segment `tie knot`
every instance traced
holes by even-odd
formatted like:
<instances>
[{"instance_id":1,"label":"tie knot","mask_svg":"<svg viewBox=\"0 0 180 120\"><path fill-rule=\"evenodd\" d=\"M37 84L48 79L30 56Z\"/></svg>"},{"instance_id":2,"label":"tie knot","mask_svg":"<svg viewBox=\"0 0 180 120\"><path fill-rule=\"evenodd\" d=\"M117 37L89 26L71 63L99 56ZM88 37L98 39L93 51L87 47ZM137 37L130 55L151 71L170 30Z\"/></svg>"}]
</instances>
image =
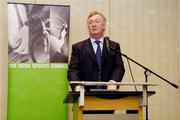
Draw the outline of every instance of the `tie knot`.
<instances>
[{"instance_id":1,"label":"tie knot","mask_svg":"<svg viewBox=\"0 0 180 120\"><path fill-rule=\"evenodd\" d=\"M102 41L97 40L94 42L98 45L100 45L100 42Z\"/></svg>"}]
</instances>

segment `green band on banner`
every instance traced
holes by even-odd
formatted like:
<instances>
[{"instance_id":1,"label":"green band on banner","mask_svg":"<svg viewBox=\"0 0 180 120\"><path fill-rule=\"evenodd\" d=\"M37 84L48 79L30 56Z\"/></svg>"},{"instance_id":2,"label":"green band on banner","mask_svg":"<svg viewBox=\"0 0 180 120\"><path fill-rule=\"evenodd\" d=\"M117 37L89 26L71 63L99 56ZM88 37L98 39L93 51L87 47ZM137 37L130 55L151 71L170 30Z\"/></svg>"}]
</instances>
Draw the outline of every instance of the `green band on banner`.
<instances>
[{"instance_id":1,"label":"green band on banner","mask_svg":"<svg viewBox=\"0 0 180 120\"><path fill-rule=\"evenodd\" d=\"M67 74L67 64L46 64L36 65L40 67L38 68L34 68L30 67L26 68L25 67L34 65L36 64L29 64L25 63L27 64L10 64L9 73L9 77L8 106L8 120L67 120L67 113L68 109L66 104L63 103L68 91ZM54 66L51 68L42 68L42 66ZM17 66L16 69L13 69L12 66Z\"/></svg>"}]
</instances>

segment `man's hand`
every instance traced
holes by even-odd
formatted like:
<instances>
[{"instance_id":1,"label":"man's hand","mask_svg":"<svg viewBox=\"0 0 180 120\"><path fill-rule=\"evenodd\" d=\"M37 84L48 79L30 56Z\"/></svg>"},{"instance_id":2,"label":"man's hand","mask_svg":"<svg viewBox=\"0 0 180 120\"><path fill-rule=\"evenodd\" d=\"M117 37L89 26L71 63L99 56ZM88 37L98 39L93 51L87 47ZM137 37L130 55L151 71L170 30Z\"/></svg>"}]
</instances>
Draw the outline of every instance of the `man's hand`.
<instances>
[{"instance_id":1,"label":"man's hand","mask_svg":"<svg viewBox=\"0 0 180 120\"><path fill-rule=\"evenodd\" d=\"M108 85L107 88L107 90L117 90L117 85Z\"/></svg>"},{"instance_id":2,"label":"man's hand","mask_svg":"<svg viewBox=\"0 0 180 120\"><path fill-rule=\"evenodd\" d=\"M81 91L80 90L80 86L78 86L80 85L76 86L74 90L77 92Z\"/></svg>"},{"instance_id":3,"label":"man's hand","mask_svg":"<svg viewBox=\"0 0 180 120\"><path fill-rule=\"evenodd\" d=\"M107 90L117 90L117 85L116 85L111 84L107 86ZM115 81L113 80L111 80L108 82L115 83Z\"/></svg>"}]
</instances>

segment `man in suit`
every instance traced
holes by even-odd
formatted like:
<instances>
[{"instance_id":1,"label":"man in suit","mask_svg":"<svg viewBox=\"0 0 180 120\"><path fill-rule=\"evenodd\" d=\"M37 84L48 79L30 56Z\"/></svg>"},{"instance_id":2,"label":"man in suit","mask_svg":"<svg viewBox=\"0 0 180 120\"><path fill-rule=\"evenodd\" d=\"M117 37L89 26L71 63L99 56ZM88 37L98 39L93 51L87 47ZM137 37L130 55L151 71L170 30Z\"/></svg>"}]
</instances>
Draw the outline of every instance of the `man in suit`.
<instances>
[{"instance_id":1,"label":"man in suit","mask_svg":"<svg viewBox=\"0 0 180 120\"><path fill-rule=\"evenodd\" d=\"M72 50L71 57L69 65L68 77L69 81L98 81L109 82L107 81L114 82L119 82L121 81L123 77L125 72L124 65L122 60L121 55L114 51L120 51L120 45L114 41L108 40L104 38L104 34L106 23L106 19L104 15L103 14L96 11L94 11L89 14L87 21L88 28L90 36L89 38L85 40L75 44L72 46ZM110 90L115 90L119 87L115 85L108 85L107 87L101 86L100 87L100 88L104 88ZM73 90L78 91L79 91L80 87L81 86L75 85L77 86L71 86ZM90 90L90 88L95 88L98 86L88 86L90 87L85 87L85 90ZM116 50L112 50L108 48L110 47Z\"/></svg>"}]
</instances>

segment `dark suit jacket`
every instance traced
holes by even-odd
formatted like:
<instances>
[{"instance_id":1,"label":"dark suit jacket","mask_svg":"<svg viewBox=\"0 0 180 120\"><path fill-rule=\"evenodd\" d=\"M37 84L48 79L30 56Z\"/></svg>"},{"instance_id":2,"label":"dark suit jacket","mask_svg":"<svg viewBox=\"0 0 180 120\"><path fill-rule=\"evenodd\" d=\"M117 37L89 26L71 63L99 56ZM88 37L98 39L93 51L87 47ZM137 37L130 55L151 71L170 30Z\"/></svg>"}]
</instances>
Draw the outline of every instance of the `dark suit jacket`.
<instances>
[{"instance_id":1,"label":"dark suit jacket","mask_svg":"<svg viewBox=\"0 0 180 120\"><path fill-rule=\"evenodd\" d=\"M70 61L69 65L68 76L69 81L97 81L98 73L98 65L94 51L90 39L88 39L81 42L77 43L72 46L72 52ZM121 81L125 72L124 65L121 56L117 53L111 50L108 51L106 43L106 40L104 39L103 49L102 56L102 81L104 81L106 82L110 80L113 80L118 82ZM120 51L120 45L117 43L110 40L109 41L109 46L119 51Z\"/></svg>"}]
</instances>

